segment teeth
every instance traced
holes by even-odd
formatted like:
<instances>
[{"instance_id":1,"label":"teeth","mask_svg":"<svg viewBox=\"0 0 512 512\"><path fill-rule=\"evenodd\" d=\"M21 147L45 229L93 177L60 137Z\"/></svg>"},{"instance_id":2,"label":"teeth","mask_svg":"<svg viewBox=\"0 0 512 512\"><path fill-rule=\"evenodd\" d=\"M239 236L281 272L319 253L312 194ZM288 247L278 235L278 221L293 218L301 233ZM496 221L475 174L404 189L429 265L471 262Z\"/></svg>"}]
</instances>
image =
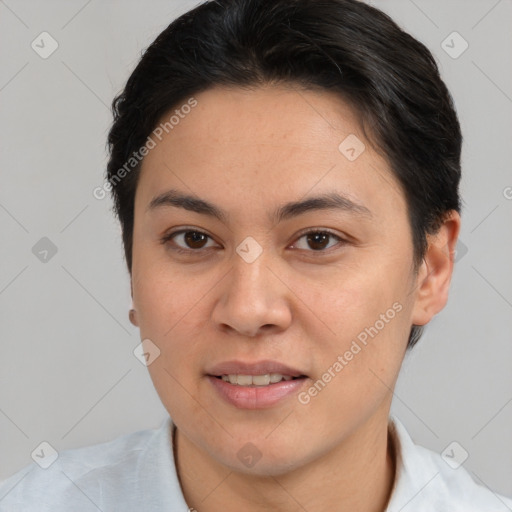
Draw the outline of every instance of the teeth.
<instances>
[{"instance_id":1,"label":"teeth","mask_svg":"<svg viewBox=\"0 0 512 512\"><path fill-rule=\"evenodd\" d=\"M270 381L271 383L275 383L280 382L280 381L285 378L280 374L276 373L271 373L270 376ZM286 379L284 380L288 380L290 379Z\"/></svg>"},{"instance_id":2,"label":"teeth","mask_svg":"<svg viewBox=\"0 0 512 512\"><path fill-rule=\"evenodd\" d=\"M244 386L265 386L271 384L277 383L283 380L286 381L292 380L292 376L285 376L281 374L276 373L267 374L254 376L250 375L242 375L238 374L222 375L221 377L223 381L228 382L235 385Z\"/></svg>"},{"instance_id":3,"label":"teeth","mask_svg":"<svg viewBox=\"0 0 512 512\"><path fill-rule=\"evenodd\" d=\"M248 386L253 384L253 380L251 376L249 375L237 375L236 378L236 383L241 386Z\"/></svg>"}]
</instances>

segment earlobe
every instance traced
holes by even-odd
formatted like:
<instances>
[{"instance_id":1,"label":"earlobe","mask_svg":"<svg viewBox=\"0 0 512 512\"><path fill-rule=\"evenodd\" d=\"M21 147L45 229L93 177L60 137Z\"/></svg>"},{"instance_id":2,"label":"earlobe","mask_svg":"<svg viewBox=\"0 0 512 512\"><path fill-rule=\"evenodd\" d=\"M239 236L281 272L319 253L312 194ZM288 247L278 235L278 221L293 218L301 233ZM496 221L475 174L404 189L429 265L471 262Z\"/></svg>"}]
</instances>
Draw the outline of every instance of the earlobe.
<instances>
[{"instance_id":1,"label":"earlobe","mask_svg":"<svg viewBox=\"0 0 512 512\"><path fill-rule=\"evenodd\" d=\"M138 322L137 318L136 311L134 308L133 299L133 284L131 280L130 279L130 284L131 298L132 302L131 307L129 311L129 319L132 324L133 325L137 327L138 327Z\"/></svg>"},{"instance_id":2,"label":"earlobe","mask_svg":"<svg viewBox=\"0 0 512 512\"><path fill-rule=\"evenodd\" d=\"M129 310L129 319L132 324L133 325L137 327L138 327L138 322L136 316L136 310L132 308L132 309Z\"/></svg>"},{"instance_id":3,"label":"earlobe","mask_svg":"<svg viewBox=\"0 0 512 512\"><path fill-rule=\"evenodd\" d=\"M454 262L455 248L460 230L461 219L457 211L451 211L436 234L427 236L428 247L417 276L415 294L415 304L413 310L412 321L413 325L425 325L431 320L433 316L441 311L447 303Z\"/></svg>"}]
</instances>

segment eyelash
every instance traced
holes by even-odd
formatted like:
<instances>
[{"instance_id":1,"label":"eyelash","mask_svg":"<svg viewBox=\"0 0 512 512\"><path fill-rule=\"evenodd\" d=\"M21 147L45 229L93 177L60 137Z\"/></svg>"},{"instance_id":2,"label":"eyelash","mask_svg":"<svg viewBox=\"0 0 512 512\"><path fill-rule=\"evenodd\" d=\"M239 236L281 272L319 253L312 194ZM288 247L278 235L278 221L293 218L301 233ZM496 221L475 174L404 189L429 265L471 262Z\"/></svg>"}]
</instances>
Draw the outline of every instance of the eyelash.
<instances>
[{"instance_id":1,"label":"eyelash","mask_svg":"<svg viewBox=\"0 0 512 512\"><path fill-rule=\"evenodd\" d=\"M163 245L170 245L169 242L177 235L185 233L194 233L204 235L210 239L213 239L208 234L196 229L183 229L165 234L160 240ZM299 233L297 240L299 240L305 236L312 234L326 234L337 239L339 244L344 245L348 243L347 241L331 231L327 229L315 229ZM184 249L178 246L171 246L172 250L178 253L183 254L200 253L212 248L202 249ZM307 250L305 251L318 254L327 253L332 247L328 249L312 250ZM298 250L304 250L303 248Z\"/></svg>"}]
</instances>

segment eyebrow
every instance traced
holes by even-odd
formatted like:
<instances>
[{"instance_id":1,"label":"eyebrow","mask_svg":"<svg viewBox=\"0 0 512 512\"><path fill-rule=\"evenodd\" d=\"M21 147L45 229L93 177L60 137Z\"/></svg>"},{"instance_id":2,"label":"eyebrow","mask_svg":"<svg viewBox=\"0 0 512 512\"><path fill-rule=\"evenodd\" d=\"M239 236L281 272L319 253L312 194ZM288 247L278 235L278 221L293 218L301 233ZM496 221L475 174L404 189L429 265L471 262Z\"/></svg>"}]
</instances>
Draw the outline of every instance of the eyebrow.
<instances>
[{"instance_id":1,"label":"eyebrow","mask_svg":"<svg viewBox=\"0 0 512 512\"><path fill-rule=\"evenodd\" d=\"M270 216L270 220L275 224L291 218L296 217L310 211L323 210L340 210L361 217L372 218L372 212L365 206L353 201L346 196L336 192L332 192L298 201L290 202L278 207ZM195 196L186 194L174 189L171 189L154 197L148 205L146 211L153 211L166 206L176 207L215 218L226 224L228 220L228 215L225 211L211 203Z\"/></svg>"}]
</instances>

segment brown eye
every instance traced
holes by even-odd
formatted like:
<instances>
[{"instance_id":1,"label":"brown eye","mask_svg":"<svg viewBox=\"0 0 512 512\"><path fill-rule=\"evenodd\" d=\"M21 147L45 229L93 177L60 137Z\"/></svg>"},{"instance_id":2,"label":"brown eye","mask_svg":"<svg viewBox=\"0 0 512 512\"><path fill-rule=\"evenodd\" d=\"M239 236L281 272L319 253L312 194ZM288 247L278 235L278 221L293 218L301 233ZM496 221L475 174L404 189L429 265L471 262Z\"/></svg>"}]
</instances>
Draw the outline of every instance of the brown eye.
<instances>
[{"instance_id":1,"label":"brown eye","mask_svg":"<svg viewBox=\"0 0 512 512\"><path fill-rule=\"evenodd\" d=\"M208 249L213 246L206 246L208 240L211 240L211 237L205 233L195 230L181 230L165 235L161 241L164 244L168 245L174 250L181 252L200 252L201 249Z\"/></svg>"},{"instance_id":2,"label":"brown eye","mask_svg":"<svg viewBox=\"0 0 512 512\"><path fill-rule=\"evenodd\" d=\"M299 243L295 243L295 247L301 249L320 252L325 252L325 249L335 246L338 242L345 242L342 238L328 231L322 231L310 231L300 236L299 241L303 239L307 242L301 246ZM334 243L328 244L334 239Z\"/></svg>"},{"instance_id":3,"label":"brown eye","mask_svg":"<svg viewBox=\"0 0 512 512\"><path fill-rule=\"evenodd\" d=\"M315 233L306 235L307 241L311 248L315 250L320 250L324 249L328 244L329 239L331 235L327 233L322 233L318 232L320 233Z\"/></svg>"},{"instance_id":4,"label":"brown eye","mask_svg":"<svg viewBox=\"0 0 512 512\"><path fill-rule=\"evenodd\" d=\"M188 247L195 249L198 249L203 247L208 237L208 236L203 233L198 232L194 231L188 231L184 233L184 240Z\"/></svg>"}]
</instances>

